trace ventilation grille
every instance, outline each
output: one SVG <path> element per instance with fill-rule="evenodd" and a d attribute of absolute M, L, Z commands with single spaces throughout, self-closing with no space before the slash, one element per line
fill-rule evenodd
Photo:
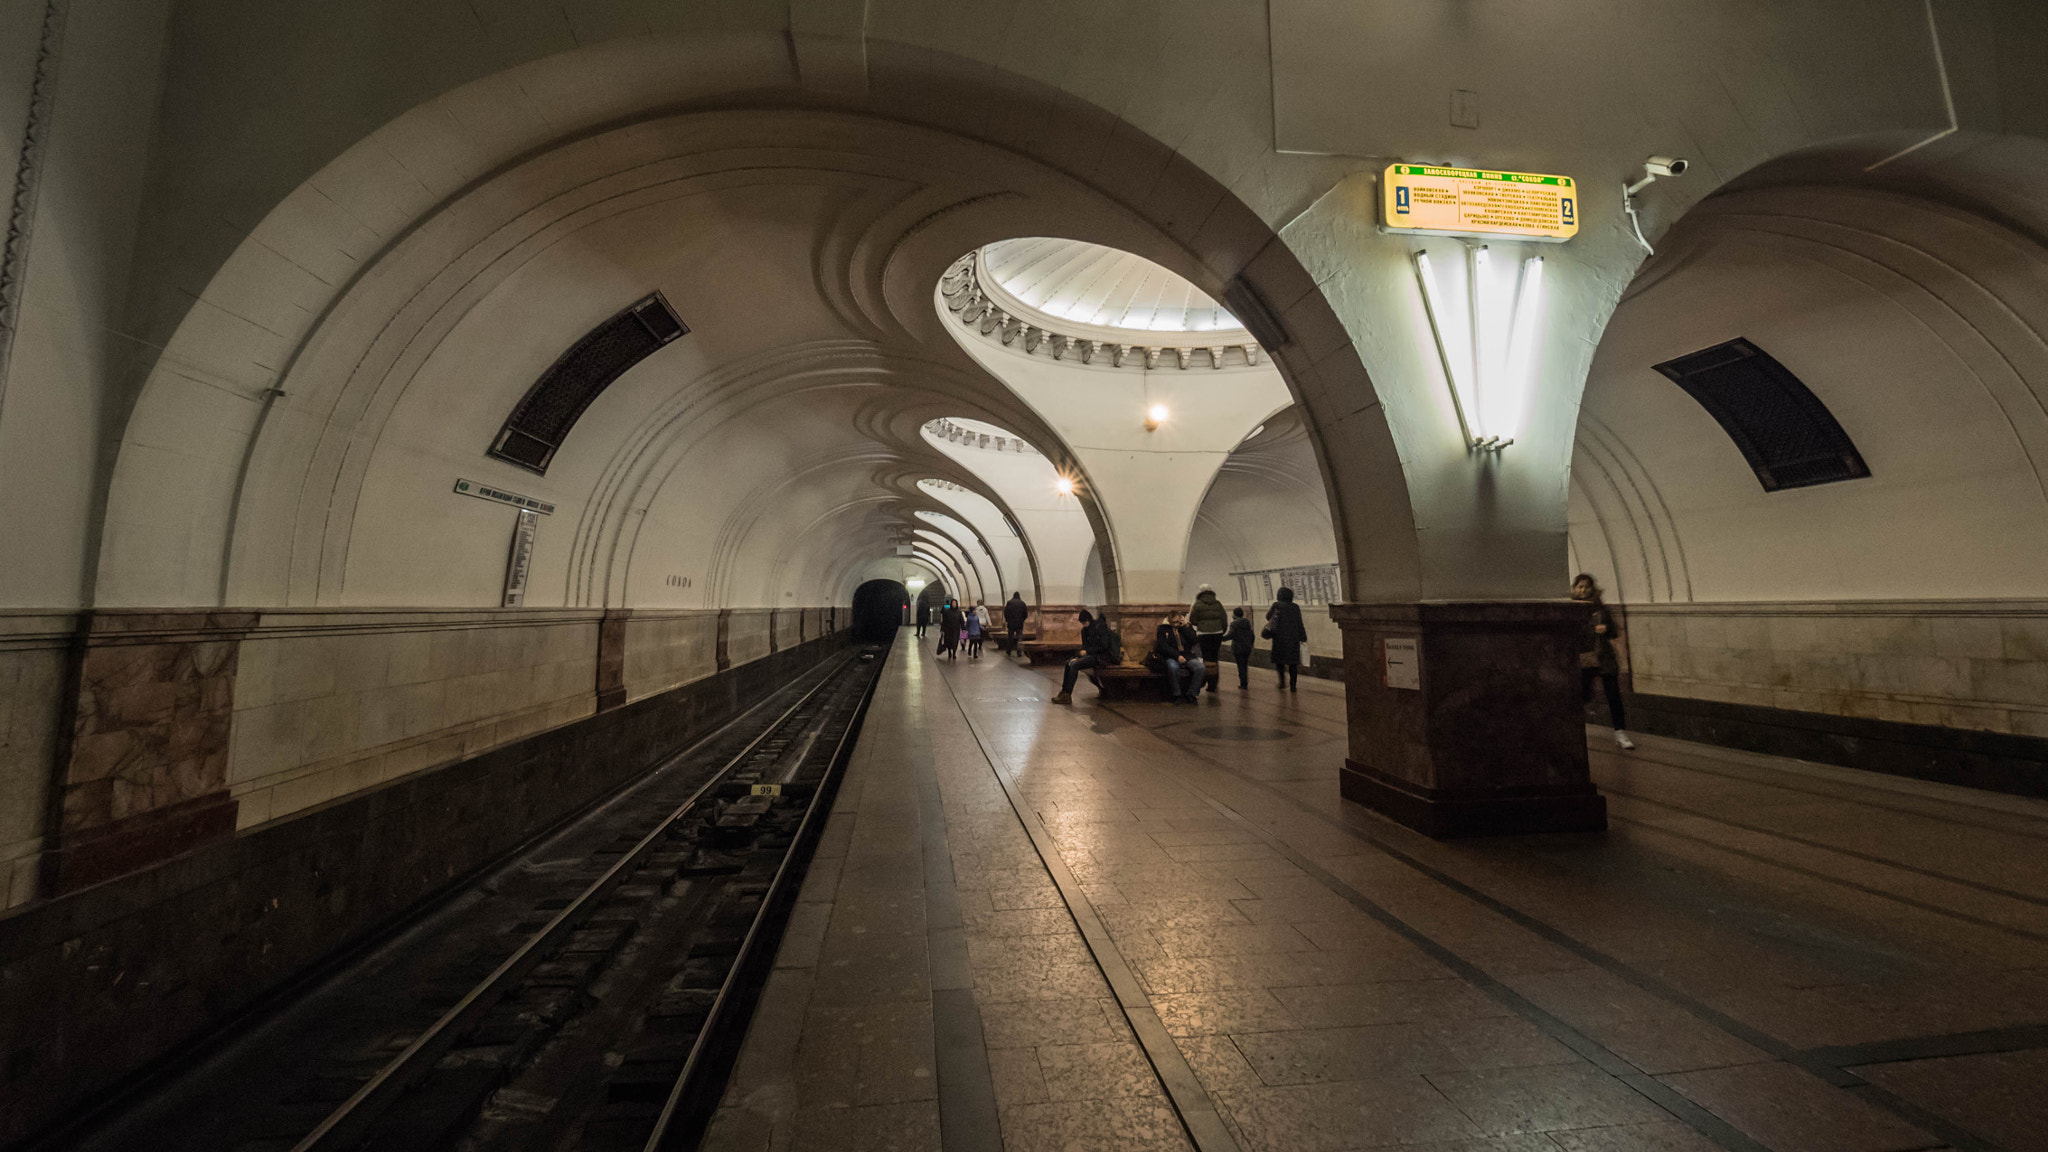
<path fill-rule="evenodd" d="M 605 388 L 645 357 L 689 331 L 658 291 L 628 307 L 585 335 L 551 366 L 520 401 L 489 449 L 489 455 L 542 474 L 580 416 Z"/>
<path fill-rule="evenodd" d="M 1822 402 L 1789 370 L 1747 340 L 1738 339 L 1654 366 L 1696 400 L 1720 424 L 1744 456 L 1767 492 L 1867 477 L 1870 471 L 1849 437 Z"/>

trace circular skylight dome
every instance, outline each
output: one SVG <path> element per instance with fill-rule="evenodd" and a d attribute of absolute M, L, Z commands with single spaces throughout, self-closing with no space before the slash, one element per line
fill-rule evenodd
<path fill-rule="evenodd" d="M 1242 324 L 1213 299 L 1183 277 L 1135 254 L 1076 240 L 1036 237 L 1005 240 L 982 248 L 980 255 L 983 279 L 1029 309 L 1053 318 L 1101 328 L 1160 333 L 1242 333 Z"/>

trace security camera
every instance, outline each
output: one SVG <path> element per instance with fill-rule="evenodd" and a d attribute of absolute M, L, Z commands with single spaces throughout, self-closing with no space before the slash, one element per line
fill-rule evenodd
<path fill-rule="evenodd" d="M 1652 156 L 1645 161 L 1644 174 L 1634 181 L 1624 184 L 1624 198 L 1632 198 L 1660 177 L 1674 177 L 1682 175 L 1690 166 L 1690 162 L 1682 158 L 1659 156 Z"/>

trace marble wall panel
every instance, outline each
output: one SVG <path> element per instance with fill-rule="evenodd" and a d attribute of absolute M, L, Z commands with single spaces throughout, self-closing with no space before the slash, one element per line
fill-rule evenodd
<path fill-rule="evenodd" d="M 772 650 L 770 631 L 770 609 L 732 609 L 727 617 L 727 654 L 730 665 L 735 667 L 768 656 Z"/>
<path fill-rule="evenodd" d="M 651 612 L 635 611 L 626 624 L 623 642 L 623 682 L 626 700 L 637 700 L 717 673 L 718 612 L 714 610 Z"/>
<path fill-rule="evenodd" d="M 2027 736 L 2048 735 L 2048 601 L 1874 601 L 1633 605 L 1622 610 L 1626 626 L 1624 648 L 1635 692 Z"/>
<path fill-rule="evenodd" d="M 127 611 L 94 613 L 81 641 L 77 613 L 0 615 L 0 909 L 33 899 L 50 876 L 59 892 L 153 863 L 198 844 L 517 742 L 593 714 L 600 698 L 600 659 L 610 651 L 619 698 L 629 677 L 633 699 L 649 698 L 716 673 L 722 654 L 735 667 L 769 656 L 774 628 L 788 649 L 830 619 L 829 609 L 643 612 L 591 610 L 426 610 Z"/>
<path fill-rule="evenodd" d="M 78 623 L 76 613 L 23 613 L 0 615 L 0 910 L 26 903 L 36 895 L 50 788 L 58 753 L 69 643 Z"/>
<path fill-rule="evenodd" d="M 334 611 L 266 613 L 244 642 L 254 658 L 236 692 L 227 779 L 240 806 L 238 825 L 248 827 L 502 745 L 594 711 L 601 611 L 478 610 L 452 612 Z"/>
<path fill-rule="evenodd" d="M 256 620 L 256 613 L 201 609 L 170 611 L 109 610 L 89 614 L 76 661 L 76 679 L 62 764 L 58 768 L 59 805 L 56 847 L 49 882 L 58 890 L 72 890 L 163 859 L 233 830 L 235 807 L 226 782 L 239 641 Z"/>

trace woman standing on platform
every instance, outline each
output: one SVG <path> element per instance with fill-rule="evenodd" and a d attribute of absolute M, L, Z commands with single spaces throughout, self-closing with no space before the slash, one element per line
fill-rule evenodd
<path fill-rule="evenodd" d="M 945 604 L 940 621 L 940 640 L 939 653 L 947 656 L 951 659 L 957 659 L 961 635 L 964 625 L 962 612 L 953 602 L 949 601 Z"/>
<path fill-rule="evenodd" d="M 1262 634 L 1272 642 L 1271 660 L 1278 673 L 1280 690 L 1298 692 L 1298 677 L 1301 658 L 1301 646 L 1308 638 L 1300 608 L 1294 601 L 1294 591 L 1282 586 L 1266 615 L 1267 622 Z"/>
<path fill-rule="evenodd" d="M 1623 703 L 1619 687 L 1619 663 L 1613 642 L 1619 630 L 1610 611 L 1604 604 L 1599 586 L 1592 575 L 1582 573 L 1575 578 L 1572 587 L 1572 599 L 1591 604 L 1581 636 L 1580 657 L 1583 702 L 1590 702 L 1594 679 L 1602 682 L 1617 745 L 1624 750 L 1633 750 L 1634 744 L 1625 731 Z"/>

